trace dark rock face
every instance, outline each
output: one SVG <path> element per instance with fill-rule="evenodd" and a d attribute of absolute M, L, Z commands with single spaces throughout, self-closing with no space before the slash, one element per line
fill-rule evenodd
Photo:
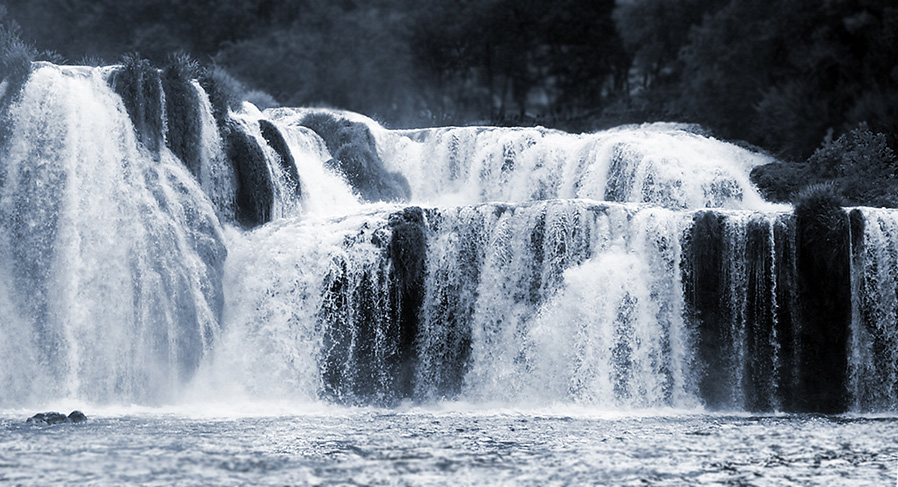
<path fill-rule="evenodd" d="M 426 240 L 424 211 L 415 207 L 391 214 L 385 225 L 366 229 L 356 237 L 368 241 L 382 250 L 378 260 L 362 268 L 342 260 L 335 263 L 327 279 L 327 289 L 319 318 L 325 329 L 324 346 L 321 368 L 325 396 L 342 403 L 392 405 L 400 400 L 413 397 L 418 360 L 419 313 L 424 299 Z"/>
<path fill-rule="evenodd" d="M 271 148 L 278 154 L 281 166 L 288 181 L 289 186 L 295 188 L 295 193 L 296 197 L 301 197 L 301 186 L 299 176 L 294 159 L 287 143 L 282 134 L 274 124 L 268 120 L 262 119 L 259 123 L 262 135 L 268 143 Z"/>
<path fill-rule="evenodd" d="M 201 108 L 199 94 L 188 79 L 184 79 L 176 70 L 168 69 L 162 75 L 162 85 L 164 89 L 167 122 L 166 143 L 169 148 L 184 164 L 195 178 L 199 179 L 200 173 L 202 139 Z"/>
<path fill-rule="evenodd" d="M 726 284 L 724 280 L 724 216 L 708 210 L 696 214 L 684 251 L 684 287 L 688 313 L 698 332 L 698 358 L 703 367 L 699 384 L 699 390 L 709 408 L 715 409 L 728 406 L 728 394 L 726 385 L 730 380 L 724 358 L 730 355 L 724 349 L 731 341 L 723 324 L 731 321 L 732 310 L 725 304 Z"/>
<path fill-rule="evenodd" d="M 796 253 L 795 244 L 795 220 L 793 215 L 780 216 L 774 228 L 775 262 L 776 291 L 776 335 L 779 348 L 779 390 L 780 406 L 787 411 L 795 411 L 795 386 L 798 374 L 797 341 L 796 334 L 800 322 L 797 313 L 797 276 L 795 270 Z"/>
<path fill-rule="evenodd" d="M 800 412 L 840 413 L 846 411 L 849 405 L 848 382 L 848 346 L 852 313 L 851 296 L 849 217 L 843 209 L 833 202 L 815 198 L 799 201 L 795 208 L 797 271 L 797 299 L 801 324 L 797 332 L 799 347 L 797 351 L 798 371 L 795 409 Z"/>
<path fill-rule="evenodd" d="M 125 59 L 124 68 L 114 73 L 110 80 L 112 87 L 121 97 L 141 142 L 152 152 L 158 153 L 164 142 L 163 90 L 160 72 L 151 66 L 148 60 L 131 57 Z"/>
<path fill-rule="evenodd" d="M 61 413 L 55 412 L 51 412 L 39 413 L 27 419 L 26 422 L 37 425 L 49 425 L 67 423 L 80 423 L 86 421 L 87 417 L 80 411 L 76 410 L 73 411 L 67 416 Z"/>
<path fill-rule="evenodd" d="M 357 266 L 352 261 L 341 258 L 333 263 L 326 280 L 326 289 L 318 319 L 324 328 L 323 352 L 320 364 L 324 395 L 337 402 L 355 405 L 375 404 L 388 406 L 394 404 L 396 397 L 394 386 L 396 376 L 392 366 L 396 360 L 398 336 L 398 321 L 390 312 L 394 295 L 390 290 L 387 259 L 383 258 L 369 265 Z M 381 236 L 374 235 L 371 242 L 379 246 L 385 245 Z M 371 234 L 363 233 L 357 238 L 366 239 L 372 238 Z"/>
<path fill-rule="evenodd" d="M 761 218 L 747 221 L 740 235 L 725 214 L 709 211 L 697 212 L 684 244 L 683 259 L 683 281 L 687 315 L 696 330 L 700 393 L 709 409 L 742 408 L 753 411 L 783 410 L 797 412 L 842 413 L 848 408 L 848 342 L 851 319 L 851 295 L 849 219 L 839 204 L 814 199 L 796 206 L 795 215 L 784 215 L 772 220 Z M 861 233 L 862 215 L 856 214 L 850 219 L 856 234 Z M 744 239 L 740 248 L 736 239 Z"/>
<path fill-rule="evenodd" d="M 368 127 L 361 123 L 336 118 L 326 113 L 316 113 L 305 116 L 301 124 L 315 131 L 324 141 L 329 151 L 334 158 L 329 164 L 344 175 L 353 188 L 367 201 L 404 201 L 409 199 L 411 193 L 408 181 L 400 174 L 387 171 L 377 152 L 375 140 Z"/>
<path fill-rule="evenodd" d="M 435 358 L 442 366 L 430 368 L 430 374 L 422 378 L 431 384 L 430 391 L 423 391 L 431 397 L 456 398 L 460 393 L 471 364 L 472 344 L 472 324 L 484 257 L 484 236 L 486 232 L 487 219 L 474 218 L 456 227 L 438 211 L 427 211 L 426 216 L 428 230 L 435 233 L 458 230 L 460 247 L 452 259 L 458 264 L 457 269 L 441 268 L 426 269 L 428 273 L 432 273 L 431 282 L 447 283 L 429 290 L 434 304 L 422 318 L 419 327 L 428 327 L 427 333 L 438 345 L 429 347 L 426 342 L 420 343 L 420 354 Z"/>
<path fill-rule="evenodd" d="M 225 142 L 227 156 L 233 165 L 237 176 L 236 217 L 238 223 L 250 227 L 261 225 L 270 221 L 274 200 L 274 193 L 270 174 L 263 149 L 253 137 L 245 132 L 237 122 L 230 120 L 227 125 Z"/>
<path fill-rule="evenodd" d="M 744 318 L 746 322 L 745 337 L 745 348 L 748 359 L 744 372 L 742 384 L 745 396 L 745 409 L 753 411 L 770 411 L 776 409 L 780 398 L 776 378 L 784 376 L 784 371 L 778 369 L 780 365 L 774 358 L 777 354 L 777 349 L 782 349 L 781 338 L 785 332 L 779 326 L 782 308 L 789 304 L 785 299 L 782 304 L 770 290 L 774 289 L 789 288 L 777 279 L 781 277 L 776 272 L 784 256 L 789 255 L 789 249 L 784 246 L 777 246 L 776 231 L 781 222 L 770 222 L 765 219 L 751 220 L 746 229 L 746 304 L 744 312 Z M 770 239 L 772 229 L 774 238 Z"/>
<path fill-rule="evenodd" d="M 398 351 L 395 360 L 397 382 L 396 387 L 401 397 L 411 397 L 414 391 L 414 380 L 418 359 L 418 349 L 417 340 L 419 329 L 419 312 L 424 300 L 425 287 L 424 282 L 426 270 L 425 266 L 427 249 L 424 214 L 421 208 L 409 207 L 390 216 L 389 222 L 393 229 L 389 247 L 389 254 L 392 264 L 392 277 L 395 313 L 399 321 Z"/>

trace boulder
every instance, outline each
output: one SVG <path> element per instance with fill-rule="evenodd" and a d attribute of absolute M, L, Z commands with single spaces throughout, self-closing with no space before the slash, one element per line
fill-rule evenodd
<path fill-rule="evenodd" d="M 80 411 L 77 410 L 73 411 L 67 416 L 61 413 L 55 412 L 49 412 L 39 413 L 27 419 L 25 422 L 38 425 L 48 425 L 64 423 L 78 423 L 86 421 L 87 417 Z"/>

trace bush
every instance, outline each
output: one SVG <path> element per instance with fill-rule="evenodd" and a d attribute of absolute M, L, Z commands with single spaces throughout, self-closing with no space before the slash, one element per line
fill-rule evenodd
<path fill-rule="evenodd" d="M 790 202 L 805 185 L 821 182 L 824 180 L 812 172 L 807 163 L 774 162 L 753 168 L 750 174 L 752 182 L 758 187 L 759 191 L 766 200 L 776 202 Z"/>
<path fill-rule="evenodd" d="M 30 73 L 32 62 L 38 54 L 35 49 L 20 38 L 20 28 L 16 22 L 8 18 L 5 5 L 0 4 L 0 81 L 5 80 L 17 88 L 22 86 Z"/>
<path fill-rule="evenodd" d="M 818 198 L 825 192 L 834 193 L 842 199 L 841 204 L 852 205 L 898 207 L 898 160 L 890 147 L 884 134 L 872 132 L 864 123 L 833 141 L 826 140 L 805 163 L 774 163 L 754 168 L 751 173 L 751 178 L 765 198 L 775 201 L 799 201 L 810 198 Z M 828 189 L 810 187 L 799 194 L 799 187 L 829 182 Z"/>
<path fill-rule="evenodd" d="M 261 110 L 274 107 L 278 107 L 279 103 L 268 93 L 257 89 L 246 91 L 245 96 L 245 100 L 251 103 Z"/>
<path fill-rule="evenodd" d="M 214 65 L 201 71 L 199 81 L 209 97 L 213 110 L 213 114 L 220 128 L 226 127 L 228 111 L 239 109 L 243 101 L 247 99 L 247 90 L 241 83 L 220 66 Z"/>
<path fill-rule="evenodd" d="M 80 58 L 77 64 L 83 66 L 97 67 L 104 66 L 108 64 L 104 59 L 98 56 L 94 55 L 85 55 Z"/>
<path fill-rule="evenodd" d="M 898 165 L 895 154 L 888 145 L 887 138 L 884 134 L 871 132 L 866 123 L 861 123 L 858 127 L 842 135 L 834 141 L 825 141 L 808 160 L 816 172 L 826 177 L 864 176 L 869 177 L 891 178 L 895 176 Z"/>
<path fill-rule="evenodd" d="M 827 182 L 823 183 L 812 184 L 799 191 L 793 201 L 796 214 L 803 212 L 809 214 L 817 214 L 831 212 L 841 208 L 843 203 L 843 198 L 834 183 Z"/>
<path fill-rule="evenodd" d="M 31 71 L 31 65 L 36 55 L 35 50 L 30 46 L 16 37 L 10 37 L 12 38 L 0 39 L 0 44 L 2 44 L 2 50 L 0 50 L 0 78 L 7 81 L 13 86 L 17 88 L 21 87 L 28 77 Z M 4 32 L 0 35 L 8 34 Z"/>
<path fill-rule="evenodd" d="M 36 53 L 34 57 L 34 61 L 43 61 L 58 65 L 68 64 L 68 61 L 66 57 L 60 53 L 54 50 L 43 50 Z"/>
<path fill-rule="evenodd" d="M 188 83 L 194 79 L 197 79 L 201 73 L 201 69 L 199 63 L 187 53 L 184 51 L 177 51 L 169 56 L 164 72 L 167 79 Z"/>
<path fill-rule="evenodd" d="M 833 184 L 815 184 L 804 189 L 797 196 L 795 202 L 797 300 L 801 325 L 797 329 L 800 346 L 798 353 L 798 379 L 796 398 L 797 411 L 834 413 L 843 412 L 847 404 L 845 389 L 847 374 L 846 350 L 851 316 L 850 254 L 849 217 L 842 207 L 842 197 Z"/>

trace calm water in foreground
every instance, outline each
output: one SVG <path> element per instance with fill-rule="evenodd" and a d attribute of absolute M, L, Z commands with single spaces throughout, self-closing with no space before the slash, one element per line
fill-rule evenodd
<path fill-rule="evenodd" d="M 898 417 L 747 416 L 678 413 L 638 415 L 600 415 L 578 411 L 473 410 L 459 407 L 452 410 L 415 408 L 400 410 L 334 408 L 273 416 L 245 414 L 213 418 L 188 411 L 128 410 L 95 412 L 86 424 L 35 426 L 24 423 L 27 414 L 21 411 L 0 411 L 0 485 L 435 485 L 859 485 L 882 486 L 898 485 Z"/>

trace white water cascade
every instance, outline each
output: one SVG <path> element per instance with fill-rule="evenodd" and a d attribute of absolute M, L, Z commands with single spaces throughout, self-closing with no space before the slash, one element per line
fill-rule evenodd
<path fill-rule="evenodd" d="M 898 230 L 898 214 L 892 211 L 863 208 L 857 210 L 863 217 L 865 224 L 862 238 L 854 250 L 852 270 L 853 294 L 862 298 L 854 301 L 851 334 L 851 346 L 855 353 L 851 355 L 851 384 L 856 410 L 893 411 L 898 409 L 898 309 Z"/>
<path fill-rule="evenodd" d="M 249 104 L 216 124 L 210 102 L 197 82 L 189 85 L 198 98 L 197 115 L 164 114 L 195 126 L 198 161 L 182 161 L 164 145 L 148 148 L 122 97 L 108 85 L 115 68 L 78 68 L 38 64 L 19 94 L 7 101 L 0 192 L 0 406 L 25 406 L 65 397 L 99 403 L 167 403 L 185 400 L 328 401 L 352 405 L 395 405 L 402 401 L 459 401 L 527 407 L 568 403 L 606 410 L 653 409 L 804 410 L 814 337 L 826 327 L 809 319 L 805 278 L 809 251 L 791 207 L 766 203 L 749 180 L 749 170 L 772 159 L 706 136 L 686 125 L 652 124 L 578 135 L 540 128 L 463 127 L 392 131 L 356 113 L 306 109 L 257 110 Z M 849 330 L 843 382 L 820 401 L 847 396 L 852 410 L 894 410 L 898 405 L 896 311 L 898 221 L 891 210 L 858 209 L 851 220 L 864 221 L 862 239 L 852 234 L 850 323 L 829 327 Z"/>
<path fill-rule="evenodd" d="M 0 400 L 5 404 L 39 403 L 57 397 L 78 397 L 99 401 L 117 400 L 155 403 L 172 399 L 190 375 L 190 371 L 208 354 L 220 330 L 221 267 L 226 255 L 219 223 L 209 199 L 179 161 L 166 149 L 158 159 L 138 142 L 122 101 L 107 85 L 108 70 L 72 69 L 46 65 L 37 68 L 9 110 L 9 140 L 4 154 L 0 192 L 0 296 L 0 356 L 4 357 L 0 378 Z"/>

